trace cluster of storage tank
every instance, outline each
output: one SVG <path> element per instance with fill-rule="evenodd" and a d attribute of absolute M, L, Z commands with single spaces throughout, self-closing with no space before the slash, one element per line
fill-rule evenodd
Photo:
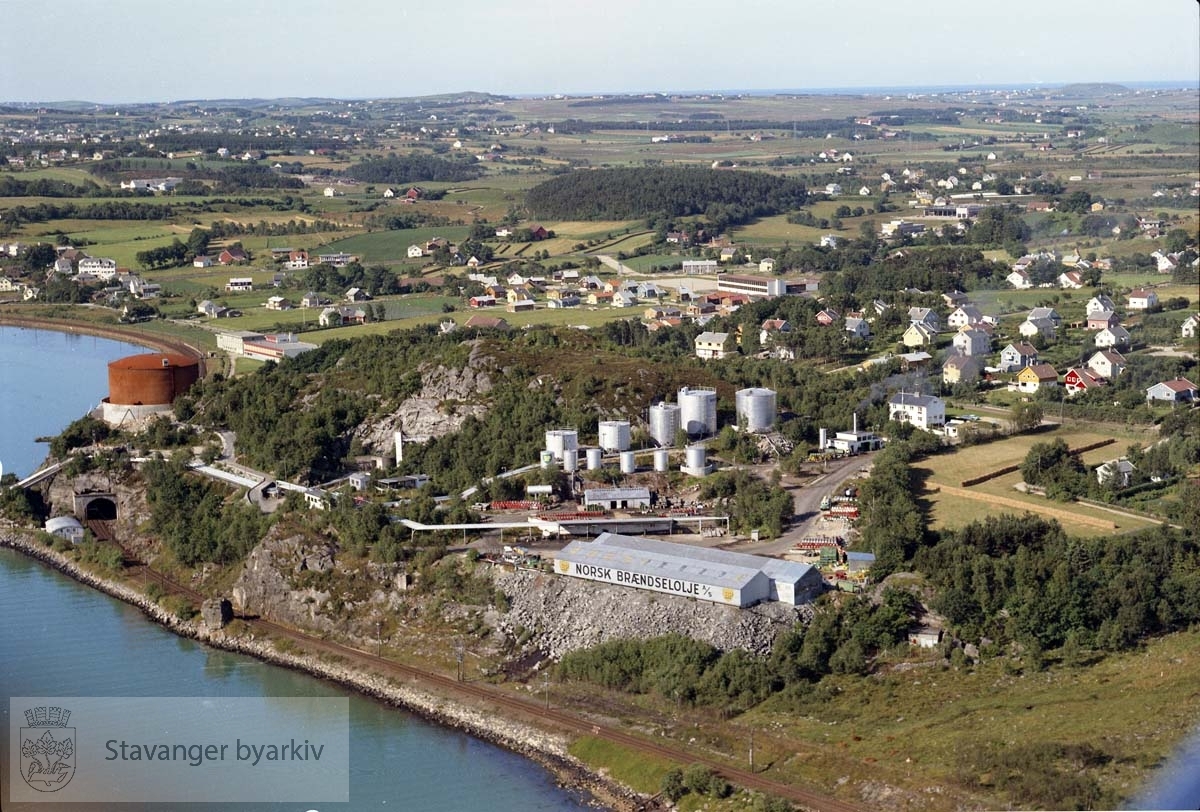
<path fill-rule="evenodd" d="M 649 432 L 659 447 L 654 453 L 653 466 L 655 471 L 664 472 L 669 469 L 669 448 L 673 447 L 681 429 L 692 437 L 706 437 L 715 435 L 718 427 L 716 390 L 709 388 L 682 387 L 678 392 L 677 403 L 656 403 L 649 408 Z M 636 459 L 631 447 L 631 423 L 625 420 L 600 421 L 598 428 L 598 447 L 586 448 L 584 458 L 587 470 L 598 470 L 603 466 L 604 453 L 617 453 L 622 474 L 636 472 Z M 776 393 L 771 389 L 753 387 L 740 390 L 734 395 L 738 426 L 746 431 L 758 433 L 770 431 L 774 426 L 777 410 Z M 545 432 L 545 449 L 540 457 L 543 468 L 560 462 L 566 472 L 578 470 L 580 446 L 577 429 L 555 429 Z M 685 460 L 682 470 L 689 472 L 706 471 L 706 448 L 701 445 L 691 445 L 685 451 Z"/>

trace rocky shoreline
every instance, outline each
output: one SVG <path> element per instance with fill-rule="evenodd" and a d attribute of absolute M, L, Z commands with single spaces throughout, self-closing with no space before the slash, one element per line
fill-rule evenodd
<path fill-rule="evenodd" d="M 627 788 L 591 770 L 569 754 L 565 737 L 548 733 L 526 724 L 503 718 L 453 699 L 436 695 L 413 686 L 402 686 L 375 675 L 322 661 L 318 658 L 281 652 L 268 642 L 231 636 L 200 623 L 181 620 L 136 589 L 98 576 L 82 568 L 69 558 L 19 530 L 3 529 L 0 533 L 0 547 L 7 547 L 34 559 L 79 582 L 138 608 L 155 622 L 177 634 L 223 650 L 252 656 L 272 664 L 301 671 L 322 679 L 330 680 L 365 695 L 401 708 L 438 724 L 457 729 L 533 760 L 553 773 L 562 786 L 586 792 L 601 806 L 621 812 L 638 808 L 639 796 Z"/>

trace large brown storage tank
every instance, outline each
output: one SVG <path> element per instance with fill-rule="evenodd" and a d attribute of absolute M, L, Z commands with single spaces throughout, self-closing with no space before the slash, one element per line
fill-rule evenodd
<path fill-rule="evenodd" d="M 108 366 L 109 392 L 109 403 L 119 405 L 170 405 L 176 397 L 186 391 L 199 377 L 199 360 L 176 354 L 153 353 L 130 356 L 110 362 Z"/>

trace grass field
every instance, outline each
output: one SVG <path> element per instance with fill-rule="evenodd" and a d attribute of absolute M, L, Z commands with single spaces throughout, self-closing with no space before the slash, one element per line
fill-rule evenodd
<path fill-rule="evenodd" d="M 972 757 L 980 747 L 1015 748 L 1043 743 L 1089 743 L 1108 755 L 1110 759 L 1085 771 L 1117 798 L 1128 797 L 1150 777 L 1174 744 L 1193 729 L 1200 712 L 1200 693 L 1195 690 L 1194 673 L 1199 666 L 1200 632 L 1186 632 L 1151 641 L 1144 649 L 1108 658 L 1090 668 L 1074 670 L 1055 667 L 1044 673 L 1014 673 L 1002 658 L 972 669 L 957 670 L 933 662 L 906 672 L 885 670 L 877 679 L 828 678 L 828 689 L 798 707 L 783 701 L 769 702 L 749 714 L 746 722 L 768 730 L 756 737 L 756 760 L 773 765 L 767 771 L 832 791 L 847 777 L 861 782 L 876 774 L 880 780 L 910 788 L 920 800 L 919 808 L 938 810 L 968 807 L 1006 808 L 999 798 L 972 797 L 979 787 L 964 788 L 964 779 L 976 783 L 985 769 L 972 773 Z M 928 787 L 947 785 L 947 792 L 928 793 Z"/>
<path fill-rule="evenodd" d="M 989 443 L 927 458 L 914 468 L 925 480 L 925 491 L 922 496 L 930 507 L 930 524 L 934 529 L 959 527 L 986 516 L 1029 511 L 1058 521 L 1072 531 L 1085 535 L 1100 535 L 1142 529 L 1156 523 L 1136 516 L 1120 515 L 1073 503 L 1062 503 L 1019 492 L 1013 488 L 1021 479 L 1019 472 L 1005 475 L 965 489 L 959 487 L 962 481 L 1012 465 L 1019 465 L 1035 443 L 1049 442 L 1061 437 L 1072 449 L 1114 438 L 1115 444 L 1084 453 L 1081 458 L 1085 466 L 1090 469 L 1122 454 L 1131 443 L 1145 444 L 1153 441 L 1153 437 L 1127 431 L 1065 426 L 1033 434 L 1018 435 Z"/>
<path fill-rule="evenodd" d="M 463 226 L 453 227 L 423 228 L 373 232 L 335 240 L 323 248 L 331 253 L 339 251 L 358 256 L 362 264 L 391 263 L 399 263 L 408 262 L 406 251 L 409 246 L 415 244 L 422 245 L 429 240 L 438 237 L 453 241 L 465 239 L 469 234 L 470 228 Z M 419 267 L 425 260 L 412 260 Z"/>

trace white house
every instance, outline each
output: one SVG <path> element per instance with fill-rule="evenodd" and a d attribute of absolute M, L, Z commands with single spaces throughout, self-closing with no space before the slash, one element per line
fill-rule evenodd
<path fill-rule="evenodd" d="M 248 292 L 253 290 L 253 279 L 248 276 L 243 278 L 230 278 L 225 287 L 226 292 Z"/>
<path fill-rule="evenodd" d="M 908 314 L 911 323 L 923 323 L 935 332 L 940 329 L 940 319 L 935 311 L 929 308 L 919 307 L 911 307 Z"/>
<path fill-rule="evenodd" d="M 1095 353 L 1087 360 L 1087 367 L 1100 377 L 1108 380 L 1112 380 L 1119 376 L 1129 364 L 1122 354 L 1114 350 L 1103 350 Z"/>
<path fill-rule="evenodd" d="M 1006 281 L 1016 289 L 1029 289 L 1034 286 L 1028 274 L 1023 271 L 1014 270 L 1006 277 Z"/>
<path fill-rule="evenodd" d="M 991 338 L 986 332 L 968 327 L 957 332 L 952 339 L 953 346 L 963 355 L 970 356 L 979 356 L 987 354 L 991 348 Z"/>
<path fill-rule="evenodd" d="M 1104 312 L 1112 312 L 1116 310 L 1116 306 L 1112 299 L 1105 294 L 1100 293 L 1090 299 L 1085 308 L 1087 316 L 1091 316 L 1093 313 Z"/>
<path fill-rule="evenodd" d="M 424 257 L 424 250 L 422 246 L 414 244 L 408 247 L 406 254 L 409 259 Z"/>
<path fill-rule="evenodd" d="M 1181 337 L 1186 338 L 1196 338 L 1200 327 L 1200 315 L 1196 314 L 1192 314 L 1181 324 Z"/>
<path fill-rule="evenodd" d="M 1114 325 L 1098 332 L 1094 340 L 1095 346 L 1102 349 L 1122 347 L 1128 347 L 1131 342 L 1131 335 L 1127 329 L 1120 325 Z"/>
<path fill-rule="evenodd" d="M 964 304 L 956 309 L 947 319 L 947 323 L 949 327 L 956 330 L 961 328 L 980 323 L 983 321 L 983 315 L 979 309 L 975 306 L 970 304 Z"/>
<path fill-rule="evenodd" d="M 1131 291 L 1128 296 L 1128 306 L 1130 310 L 1147 310 L 1158 306 L 1159 300 L 1155 291 L 1149 289 L 1139 288 Z"/>
<path fill-rule="evenodd" d="M 1058 276 L 1058 283 L 1061 289 L 1081 289 L 1083 286 L 1083 276 L 1081 272 L 1077 271 L 1068 271 Z"/>
<path fill-rule="evenodd" d="M 945 420 L 944 402 L 938 397 L 901 392 L 893 395 L 889 402 L 889 419 L 898 422 L 907 422 L 926 431 L 944 426 Z"/>
<path fill-rule="evenodd" d="M 1055 335 L 1055 325 L 1049 318 L 1039 318 L 1037 319 L 1028 319 L 1021 324 L 1018 328 L 1018 332 L 1024 337 L 1029 338 L 1040 335 L 1046 338 L 1053 338 Z"/>
<path fill-rule="evenodd" d="M 729 333 L 705 331 L 697 336 L 694 343 L 696 357 L 703 359 L 724 359 L 728 353 L 727 346 Z"/>
<path fill-rule="evenodd" d="M 1136 470 L 1135 466 L 1126 458 L 1120 458 L 1105 463 L 1097 467 L 1095 471 L 1098 483 L 1104 485 L 1111 482 L 1120 488 L 1128 487 Z"/>
<path fill-rule="evenodd" d="M 769 257 L 762 259 L 759 263 L 759 273 L 769 274 L 774 272 L 775 266 L 775 260 Z"/>
<path fill-rule="evenodd" d="M 844 325 L 845 331 L 856 337 L 866 340 L 870 338 L 870 332 L 869 325 L 865 319 L 854 317 L 846 317 Z"/>

